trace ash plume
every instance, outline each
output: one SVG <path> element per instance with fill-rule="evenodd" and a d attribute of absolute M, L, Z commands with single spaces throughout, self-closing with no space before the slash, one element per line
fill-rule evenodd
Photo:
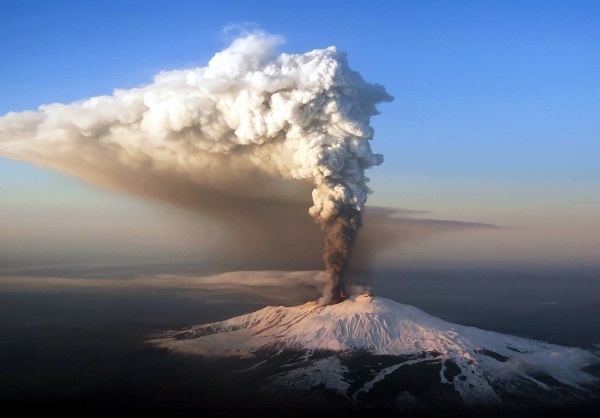
<path fill-rule="evenodd" d="M 211 59 L 206 67 L 159 72 L 151 84 L 126 90 L 118 89 L 111 95 L 94 97 L 69 104 L 41 105 L 37 111 L 11 112 L 0 118 L 0 156 L 22 160 L 64 172 L 101 186 L 180 203 L 181 199 L 174 199 L 164 185 L 183 184 L 192 194 L 195 189 L 200 196 L 193 199 L 195 207 L 213 213 L 228 202 L 304 202 L 306 187 L 312 187 L 313 206 L 308 210 L 325 235 L 324 261 L 332 283 L 321 301 L 330 302 L 335 292 L 343 288 L 342 279 L 369 192 L 364 170 L 383 162 L 383 156 L 372 153 L 369 141 L 374 137 L 369 118 L 378 114 L 376 105 L 393 99 L 381 85 L 367 83 L 359 74 L 349 68 L 345 54 L 331 47 L 300 54 L 276 54 L 276 48 L 284 41 L 281 37 L 256 31 L 243 35 Z"/>

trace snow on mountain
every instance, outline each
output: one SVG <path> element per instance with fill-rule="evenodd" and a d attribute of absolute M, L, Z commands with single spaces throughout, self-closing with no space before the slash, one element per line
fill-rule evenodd
<path fill-rule="evenodd" d="M 354 398 L 359 394 L 367 392 L 390 375 L 403 368 L 421 362 L 440 363 L 439 379 L 441 384 L 451 384 L 465 402 L 497 402 L 501 400 L 499 387 L 523 387 L 513 382 L 524 382 L 541 390 L 563 387 L 584 393 L 588 387 L 597 383 L 595 377 L 583 370 L 587 366 L 600 363 L 600 358 L 582 349 L 561 346 L 450 323 L 430 315 L 412 306 L 397 303 L 385 298 L 363 295 L 350 298 L 340 303 L 320 306 L 313 302 L 294 307 L 267 307 L 258 311 L 220 322 L 202 325 L 175 332 L 153 342 L 160 346 L 181 352 L 200 354 L 206 356 L 228 356 L 251 357 L 266 351 L 277 353 L 288 349 L 303 352 L 306 360 L 315 352 L 349 353 L 364 352 L 373 355 L 397 356 L 403 360 L 373 373 L 351 394 L 346 393 L 352 380 L 343 364 L 336 355 L 317 359 L 274 377 L 273 381 L 285 386 L 312 387 L 320 384 Z"/>

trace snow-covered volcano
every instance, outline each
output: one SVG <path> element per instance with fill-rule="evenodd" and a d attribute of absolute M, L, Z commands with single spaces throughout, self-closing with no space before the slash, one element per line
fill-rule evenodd
<path fill-rule="evenodd" d="M 334 391 L 345 398 L 355 401 L 368 398 L 370 391 L 381 392 L 383 386 L 388 394 L 403 376 L 433 372 L 437 385 L 455 394 L 466 403 L 496 403 L 516 396 L 543 399 L 571 399 L 596 395 L 598 379 L 584 369 L 600 362 L 600 358 L 590 352 L 577 348 L 565 347 L 450 323 L 430 315 L 414 307 L 371 295 L 359 295 L 336 304 L 320 306 L 313 302 L 294 307 L 267 307 L 256 312 L 223 321 L 172 332 L 153 342 L 159 346 L 182 352 L 212 357 L 233 356 L 254 359 L 251 370 L 283 360 L 267 380 L 267 387 L 306 390 L 319 387 Z M 412 395 L 409 384 L 402 384 L 397 396 Z"/>

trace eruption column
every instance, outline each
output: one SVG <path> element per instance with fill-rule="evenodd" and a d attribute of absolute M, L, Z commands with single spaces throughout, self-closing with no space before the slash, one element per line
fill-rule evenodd
<path fill-rule="evenodd" d="M 324 233 L 324 253 L 323 257 L 327 272 L 331 279 L 330 287 L 326 288 L 323 297 L 323 301 L 327 301 L 336 302 L 342 300 L 345 293 L 343 280 L 345 276 L 347 265 L 354 241 L 359 229 L 362 225 L 362 219 L 361 212 L 345 204 L 337 215 L 330 220 L 321 222 L 321 227 Z"/>
<path fill-rule="evenodd" d="M 96 184 L 134 193 L 156 195 L 150 188 L 159 183 L 184 187 L 197 186 L 197 208 L 215 211 L 220 195 L 265 202 L 297 199 L 297 191 L 304 191 L 307 183 L 314 185 L 313 204 L 309 211 L 326 236 L 324 259 L 331 281 L 322 299 L 323 303 L 331 302 L 333 293 L 343 288 L 342 279 L 356 234 L 361 225 L 361 216 L 369 191 L 364 170 L 382 163 L 384 157 L 372 153 L 369 143 L 373 136 L 369 117 L 379 114 L 375 104 L 393 99 L 381 85 L 367 83 L 359 74 L 349 68 L 345 54 L 331 47 L 300 54 L 275 54 L 276 47 L 283 42 L 281 37 L 258 31 L 241 36 L 211 59 L 206 67 L 160 72 L 149 85 L 71 103 L 42 105 L 37 111 L 12 112 L 0 118 L 0 156 L 23 160 L 71 174 Z M 163 193 L 162 198 L 169 200 L 171 195 Z"/>

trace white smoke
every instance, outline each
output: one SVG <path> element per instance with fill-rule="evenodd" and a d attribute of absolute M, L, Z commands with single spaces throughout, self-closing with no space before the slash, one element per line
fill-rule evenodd
<path fill-rule="evenodd" d="M 290 187 L 293 179 L 313 184 L 311 215 L 322 225 L 339 216 L 343 207 L 358 212 L 363 210 L 369 191 L 363 170 L 382 163 L 383 157 L 372 152 L 369 142 L 373 136 L 369 117 L 378 114 L 376 103 L 393 99 L 382 86 L 368 83 L 348 66 L 345 54 L 331 47 L 300 54 L 276 54 L 275 50 L 282 41 L 281 37 L 255 31 L 237 39 L 226 49 L 216 54 L 206 67 L 160 72 L 151 84 L 127 90 L 115 90 L 112 95 L 95 97 L 70 104 L 41 105 L 37 111 L 11 112 L 0 118 L 0 156 L 28 161 L 63 171 L 103 185 L 111 185 L 127 189 L 125 175 L 139 176 L 141 181 L 162 178 L 196 184 L 204 188 L 235 196 L 269 199 L 298 199 L 297 191 L 305 188 Z"/>

